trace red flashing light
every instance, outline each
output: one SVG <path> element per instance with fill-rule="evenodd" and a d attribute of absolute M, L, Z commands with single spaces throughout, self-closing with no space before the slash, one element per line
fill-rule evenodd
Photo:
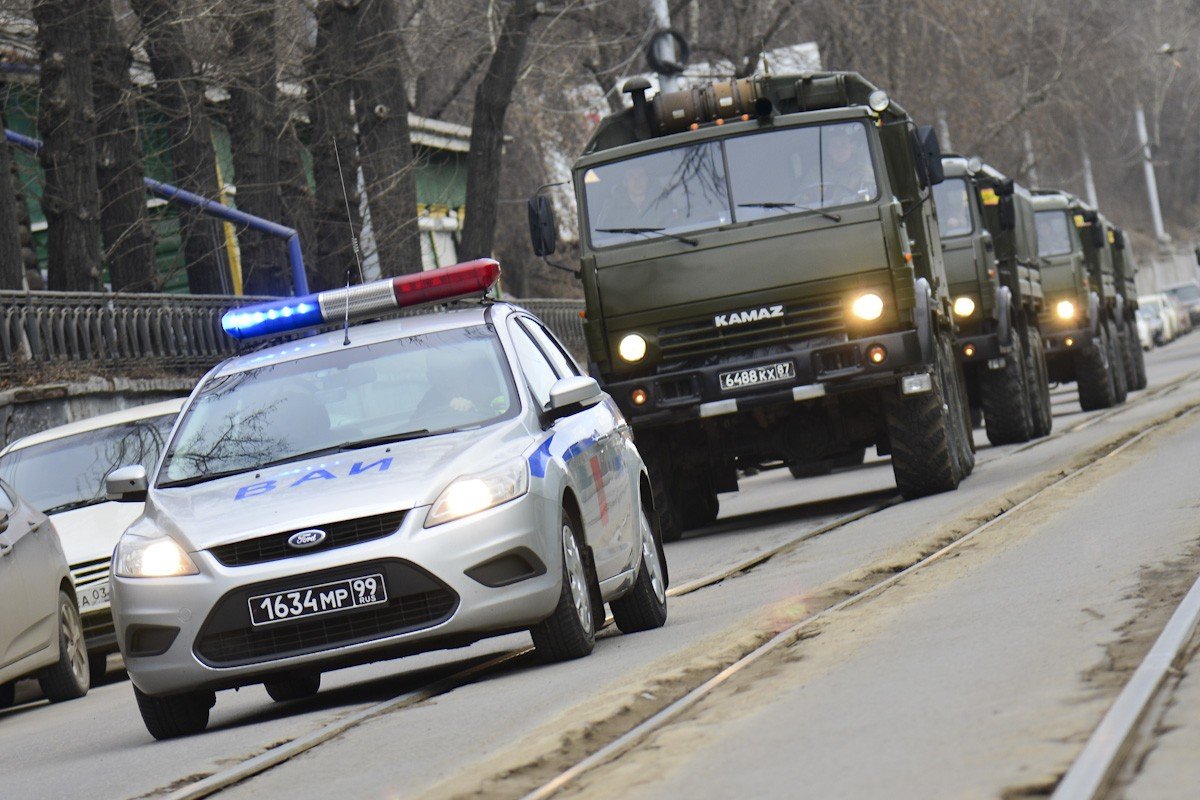
<path fill-rule="evenodd" d="M 483 258 L 421 273 L 399 276 L 391 281 L 397 305 L 403 307 L 450 299 L 486 291 L 496 282 L 500 273 L 500 265 L 496 260 Z"/>

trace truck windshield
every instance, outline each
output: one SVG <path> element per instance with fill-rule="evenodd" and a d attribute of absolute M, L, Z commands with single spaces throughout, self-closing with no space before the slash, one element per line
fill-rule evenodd
<path fill-rule="evenodd" d="M 969 189 L 965 178 L 949 178 L 934 187 L 934 198 L 941 236 L 946 237 L 962 236 L 971 233 L 974 227 L 971 215 Z"/>
<path fill-rule="evenodd" d="M 664 150 L 588 169 L 583 178 L 591 243 L 598 248 L 645 239 L 644 230 L 679 233 L 717 227 L 734 222 L 821 211 L 827 208 L 877 200 L 879 192 L 865 125 L 858 121 L 772 130 Z"/>
<path fill-rule="evenodd" d="M 276 464 L 386 443 L 486 425 L 515 415 L 519 406 L 514 383 L 494 331 L 482 326 L 423 334 L 324 353 L 210 378 L 189 405 L 163 461 L 158 486 L 184 485 Z"/>
<path fill-rule="evenodd" d="M 1038 255 L 1044 257 L 1068 254 L 1073 251 L 1072 238 L 1072 227 L 1066 210 L 1046 210 L 1038 211 L 1035 215 L 1038 239 Z"/>

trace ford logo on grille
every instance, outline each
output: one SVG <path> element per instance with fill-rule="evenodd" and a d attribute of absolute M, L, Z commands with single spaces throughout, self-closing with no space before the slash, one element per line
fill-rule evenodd
<path fill-rule="evenodd" d="M 308 529 L 293 534 L 286 540 L 289 546 L 296 549 L 305 549 L 314 547 L 322 543 L 327 537 L 327 533 L 319 529 Z"/>

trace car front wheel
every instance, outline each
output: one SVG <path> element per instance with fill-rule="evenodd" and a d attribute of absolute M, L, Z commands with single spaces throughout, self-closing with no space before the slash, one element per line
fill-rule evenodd
<path fill-rule="evenodd" d="M 157 741 L 202 732 L 207 726 L 211 709 L 215 704 L 215 693 L 209 689 L 159 697 L 146 694 L 134 686 L 137 704 L 147 730 Z"/>
<path fill-rule="evenodd" d="M 90 672 L 88 655 L 80 616 L 71 597 L 64 592 L 59 591 L 59 658 L 56 663 L 40 672 L 37 677 L 43 693 L 50 702 L 54 703 L 78 698 L 86 695 L 90 687 Z"/>
<path fill-rule="evenodd" d="M 610 603 L 613 616 L 617 626 L 624 634 L 661 627 L 667 619 L 666 571 L 662 555 L 645 508 L 639 510 L 638 522 L 641 542 L 641 561 L 638 575 L 631 591 Z"/>
<path fill-rule="evenodd" d="M 590 574 L 581 549 L 581 538 L 577 533 L 580 525 L 573 515 L 564 509 L 561 530 L 562 564 L 562 583 L 558 602 L 551 616 L 529 629 L 538 653 L 549 661 L 562 661 L 583 657 L 593 652 L 595 637 L 595 619 Z"/>

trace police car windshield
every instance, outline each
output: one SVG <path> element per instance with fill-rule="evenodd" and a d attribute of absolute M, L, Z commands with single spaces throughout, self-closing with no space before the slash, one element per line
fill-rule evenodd
<path fill-rule="evenodd" d="M 479 326 L 418 335 L 332 351 L 219 376 L 208 381 L 188 408 L 164 461 L 157 486 L 183 485 L 326 453 L 486 425 L 515 415 L 519 404 L 513 380 L 493 330 Z"/>
<path fill-rule="evenodd" d="M 1035 216 L 1038 239 L 1038 255 L 1044 257 L 1068 254 L 1073 251 L 1071 229 L 1068 213 L 1064 210 L 1046 210 L 1037 212 Z"/>
<path fill-rule="evenodd" d="M 974 229 L 971 216 L 968 186 L 964 178 L 949 178 L 934 187 L 934 198 L 940 232 L 943 237 L 953 237 L 969 234 Z"/>
<path fill-rule="evenodd" d="M 0 458 L 0 476 L 31 504 L 46 514 L 58 513 L 105 502 L 103 482 L 107 474 L 118 467 L 139 464 L 151 471 L 157 462 L 176 415 L 170 414 L 80 433 L 15 450 Z"/>
<path fill-rule="evenodd" d="M 655 152 L 587 169 L 583 178 L 591 242 L 596 248 L 645 239 L 637 233 L 651 228 L 671 234 L 717 227 L 735 222 L 814 212 L 877 199 L 879 194 L 865 126 L 860 121 L 801 126 L 748 134 Z"/>

